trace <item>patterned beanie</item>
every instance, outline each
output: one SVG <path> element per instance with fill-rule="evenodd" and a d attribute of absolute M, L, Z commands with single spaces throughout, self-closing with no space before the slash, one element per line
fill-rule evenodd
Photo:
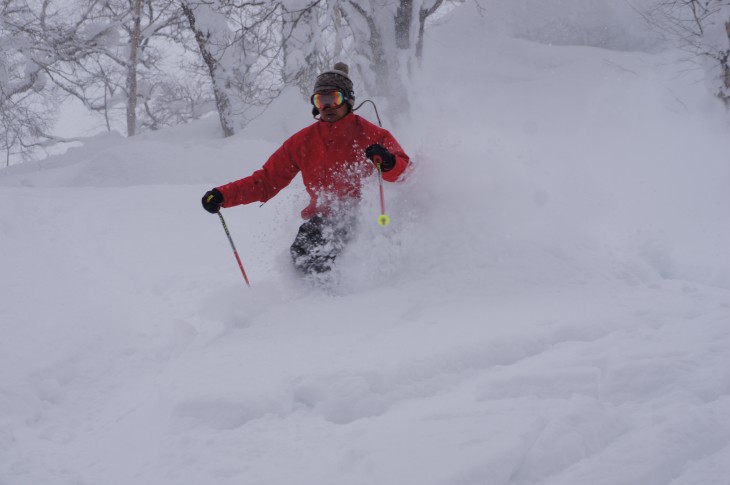
<path fill-rule="evenodd" d="M 349 77 L 349 65 L 339 62 L 334 65 L 334 69 L 321 73 L 317 78 L 314 87 L 314 93 L 333 90 L 341 90 L 345 95 L 346 101 L 352 106 L 355 100 L 352 81 Z"/>

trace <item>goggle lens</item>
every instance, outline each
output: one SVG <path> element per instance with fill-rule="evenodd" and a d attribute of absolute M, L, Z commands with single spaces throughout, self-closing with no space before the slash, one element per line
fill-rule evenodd
<path fill-rule="evenodd" d="M 316 108 L 320 110 L 327 106 L 331 106 L 337 108 L 343 105 L 345 101 L 344 93 L 340 91 L 331 91 L 329 92 L 317 93 L 312 96 L 312 103 Z"/>

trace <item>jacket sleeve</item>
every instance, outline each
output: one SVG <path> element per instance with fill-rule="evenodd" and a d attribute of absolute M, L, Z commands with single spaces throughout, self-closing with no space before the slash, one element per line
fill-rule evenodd
<path fill-rule="evenodd" d="M 223 207 L 227 208 L 233 206 L 255 202 L 266 202 L 289 184 L 300 170 L 291 154 L 291 139 L 289 139 L 277 150 L 272 154 L 263 167 L 247 177 L 216 188 L 223 194 Z"/>
<path fill-rule="evenodd" d="M 384 132 L 382 141 L 380 142 L 388 151 L 394 155 L 396 159 L 396 163 L 393 169 L 382 173 L 383 180 L 390 182 L 395 182 L 401 177 L 411 164 L 409 157 L 391 134 L 387 130 L 383 130 Z"/>

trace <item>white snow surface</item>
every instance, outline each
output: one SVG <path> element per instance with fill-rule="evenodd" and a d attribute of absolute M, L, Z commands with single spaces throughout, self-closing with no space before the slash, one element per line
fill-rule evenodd
<path fill-rule="evenodd" d="M 633 485 L 714 485 L 727 483 L 730 475 L 730 170 L 727 116 L 694 74 L 677 65 L 674 53 L 652 54 L 541 44 L 489 32 L 478 15 L 468 12 L 430 32 L 423 69 L 412 87 L 416 109 L 407 125 L 389 126 L 417 166 L 405 182 L 385 186 L 390 227 L 379 228 L 377 183 L 367 188 L 358 236 L 339 261 L 338 283 L 327 291 L 302 285 L 289 266 L 288 253 L 306 197 L 299 177 L 273 201 L 223 211 L 253 287 L 246 288 L 218 218 L 203 211 L 199 200 L 207 189 L 249 174 L 290 134 L 309 123 L 307 104 L 295 93 L 287 93 L 250 130 L 228 139 L 220 138 L 215 118 L 132 139 L 102 134 L 59 156 L 0 171 L 0 483 L 4 485 L 255 485 L 444 485 L 448 484 Z"/>

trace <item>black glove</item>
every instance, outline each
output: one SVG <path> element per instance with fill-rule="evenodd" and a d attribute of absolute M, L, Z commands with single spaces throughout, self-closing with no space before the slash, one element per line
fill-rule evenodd
<path fill-rule="evenodd" d="M 223 202 L 223 195 L 219 190 L 215 188 L 205 193 L 202 199 L 202 204 L 205 210 L 213 214 L 218 213 Z"/>
<path fill-rule="evenodd" d="M 386 148 L 379 144 L 372 144 L 366 148 L 365 153 L 367 158 L 378 164 L 378 157 L 380 161 L 381 172 L 386 172 L 393 169 L 395 167 L 396 161 L 395 156 L 389 152 Z"/>

